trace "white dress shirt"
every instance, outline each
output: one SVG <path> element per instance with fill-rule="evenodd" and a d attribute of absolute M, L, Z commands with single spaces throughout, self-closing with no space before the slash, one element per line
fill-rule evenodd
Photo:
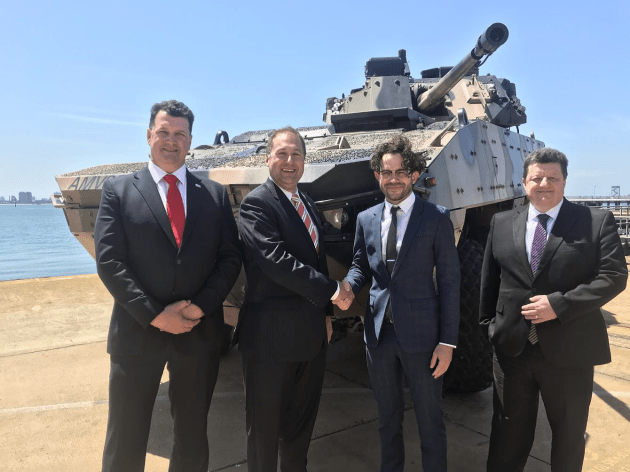
<path fill-rule="evenodd" d="M 413 191 L 404 201 L 397 205 L 400 209 L 397 213 L 397 232 L 396 251 L 399 253 L 404 235 L 409 222 L 409 221 L 416 198 Z M 386 258 L 387 237 L 391 223 L 391 210 L 392 204 L 386 200 L 385 201 L 384 209 L 381 222 L 382 257 L 385 262 Z"/>
<path fill-rule="evenodd" d="M 149 171 L 158 188 L 158 192 L 160 196 L 165 209 L 167 208 L 167 201 L 168 183 L 162 178 L 169 173 L 166 172 L 156 165 L 150 159 L 148 166 Z M 186 197 L 187 191 L 186 166 L 184 165 L 171 174 L 176 176 L 178 180 L 177 185 L 181 195 L 185 213 L 186 216 L 187 212 L 187 201 Z"/>

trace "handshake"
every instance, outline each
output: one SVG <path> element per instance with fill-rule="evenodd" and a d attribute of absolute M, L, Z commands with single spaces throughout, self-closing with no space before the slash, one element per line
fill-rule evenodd
<path fill-rule="evenodd" d="M 339 283 L 340 290 L 336 297 L 332 299 L 332 302 L 342 310 L 344 311 L 348 309 L 352 303 L 354 299 L 354 294 L 348 281 L 344 280 Z"/>

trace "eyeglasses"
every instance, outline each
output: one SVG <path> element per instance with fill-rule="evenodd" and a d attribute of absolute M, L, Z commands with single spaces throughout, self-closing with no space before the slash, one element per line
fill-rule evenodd
<path fill-rule="evenodd" d="M 391 179 L 394 173 L 397 179 L 401 179 L 408 178 L 412 172 L 406 169 L 400 169 L 394 172 L 393 174 L 392 171 L 387 170 L 379 171 L 378 173 L 384 180 L 388 180 Z"/>

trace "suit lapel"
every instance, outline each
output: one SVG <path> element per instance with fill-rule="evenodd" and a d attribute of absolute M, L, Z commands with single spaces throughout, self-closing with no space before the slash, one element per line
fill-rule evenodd
<path fill-rule="evenodd" d="M 405 233 L 403 239 L 399 253 L 397 256 L 394 268 L 392 274 L 393 277 L 402 263 L 414 239 L 423 219 L 424 203 L 421 199 L 416 197 Z"/>
<path fill-rule="evenodd" d="M 537 273 L 540 273 L 551 260 L 560 245 L 564 241 L 564 237 L 563 237 L 574 223 L 577 215 L 572 210 L 568 201 L 564 200 L 556 221 L 553 226 L 552 230 L 545 245 L 538 268 Z"/>
<path fill-rule="evenodd" d="M 383 258 L 383 252 L 381 236 L 381 228 L 383 213 L 385 206 L 384 201 L 373 208 L 373 216 L 371 219 L 371 223 L 370 234 L 372 234 L 374 238 L 373 244 L 375 248 L 374 256 L 377 261 L 376 266 L 376 270 L 381 273 L 384 277 L 391 278 Z"/>
<path fill-rule="evenodd" d="M 267 188 L 267 189 L 271 195 L 275 200 L 279 202 L 280 198 L 278 194 L 279 190 L 270 178 L 268 178 L 262 185 Z"/>
<path fill-rule="evenodd" d="M 186 193 L 186 217 L 183 237 L 182 240 L 182 247 L 189 238 L 195 224 L 201 207 L 202 193 L 203 190 L 201 182 L 187 170 L 186 173 L 187 178 Z"/>
<path fill-rule="evenodd" d="M 525 273 L 533 280 L 533 275 L 530 264 L 527 257 L 526 242 L 526 230 L 528 210 L 529 206 L 525 206 L 515 213 L 513 224 L 513 241 L 516 252 L 516 256 L 525 269 Z"/>
<path fill-rule="evenodd" d="M 158 191 L 157 186 L 150 173 L 147 166 L 135 174 L 134 185 L 143 197 L 149 209 L 162 229 L 167 235 L 169 239 L 176 248 L 177 246 L 169 219 Z"/>

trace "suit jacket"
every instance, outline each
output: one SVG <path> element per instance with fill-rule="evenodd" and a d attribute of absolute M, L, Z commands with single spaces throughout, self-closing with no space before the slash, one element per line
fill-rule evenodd
<path fill-rule="evenodd" d="M 115 355 L 134 355 L 165 347 L 170 338 L 181 352 L 192 352 L 203 343 L 219 341 L 218 334 L 223 323 L 222 305 L 237 277 L 241 266 L 241 258 L 235 221 L 225 189 L 217 183 L 206 179 L 200 179 L 187 172 L 187 214 L 181 248 L 177 247 L 170 223 L 156 185 L 148 169 L 144 168 L 137 172 L 107 181 L 103 187 L 101 202 L 95 226 L 95 242 L 97 269 L 99 276 L 114 298 L 114 304 L 108 338 L 108 353 Z M 160 331 L 149 324 L 167 305 L 182 300 L 192 300 L 204 313 L 202 321 L 188 333 L 174 335 Z"/>
<path fill-rule="evenodd" d="M 564 200 L 543 252 L 537 273 L 533 274 L 526 255 L 525 232 L 528 210 L 527 206 L 494 215 L 489 233 L 482 272 L 480 312 L 480 321 L 497 351 L 509 356 L 516 356 L 522 351 L 527 341 L 530 324 L 521 314 L 521 307 L 529 302 L 529 298 L 538 295 L 546 295 L 558 318 L 536 325 L 540 348 L 548 360 L 560 367 L 590 366 L 611 362 L 606 328 L 600 307 L 612 299 L 625 288 L 628 273 L 614 218 L 610 212 L 584 207 Z"/>
<path fill-rule="evenodd" d="M 241 204 L 238 222 L 239 231 L 244 251 L 244 262 L 247 280 L 247 287 L 245 301 L 240 311 L 236 335 L 241 352 L 265 361 L 298 362 L 315 358 L 326 338 L 325 316 L 333 314 L 330 299 L 337 289 L 337 282 L 329 278 L 323 242 L 322 224 L 315 206 L 310 198 L 300 192 L 300 196 L 318 230 L 320 245 L 317 253 L 305 226 L 292 203 L 272 180 L 268 180 L 248 194 Z"/>
<path fill-rule="evenodd" d="M 459 261 L 454 239 L 454 230 L 446 209 L 416 198 L 391 277 L 383 259 L 381 236 L 381 221 L 385 204 L 382 203 L 360 213 L 358 217 L 354 246 L 353 262 L 347 277 L 355 293 L 371 278 L 370 297 L 365 316 L 365 343 L 376 348 L 388 301 L 391 301 L 392 314 L 399 344 L 407 352 L 432 352 L 440 342 L 453 345 L 457 345 L 459 322 L 459 286 L 460 280 Z M 436 276 L 437 290 L 434 281 L 434 267 Z"/>

